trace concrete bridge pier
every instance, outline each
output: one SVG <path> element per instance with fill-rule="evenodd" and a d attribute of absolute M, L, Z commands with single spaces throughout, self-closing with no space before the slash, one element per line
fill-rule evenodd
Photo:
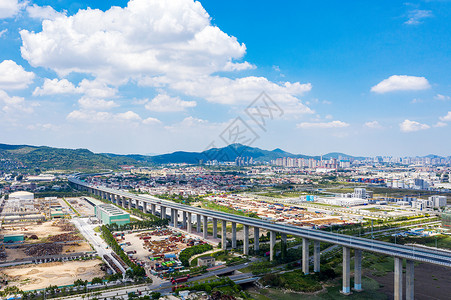
<path fill-rule="evenodd" d="M 274 231 L 270 231 L 270 261 L 273 261 L 275 252 L 274 249 L 275 244 L 276 240 L 276 233 Z"/>
<path fill-rule="evenodd" d="M 285 233 L 281 233 L 281 257 L 284 258 L 286 257 L 287 251 L 287 235 Z"/>
<path fill-rule="evenodd" d="M 227 234 L 226 230 L 227 222 L 224 220 L 222 220 L 221 233 L 221 245 L 223 250 L 226 250 L 227 244 Z"/>
<path fill-rule="evenodd" d="M 244 255 L 248 255 L 249 253 L 249 227 L 248 225 L 244 225 L 244 231 L 243 248 L 243 253 Z"/>
<path fill-rule="evenodd" d="M 187 213 L 188 212 L 184 211 L 182 213 L 182 226 L 183 228 L 187 228 Z"/>
<path fill-rule="evenodd" d="M 314 241 L 313 255 L 314 267 L 314 271 L 315 273 L 320 272 L 320 242 L 318 241 Z"/>
<path fill-rule="evenodd" d="M 164 219 L 162 220 L 166 219 L 166 207 L 162 206 L 160 206 L 160 212 L 161 210 L 160 215 L 161 219 Z"/>
<path fill-rule="evenodd" d="M 259 229 L 258 227 L 254 227 L 254 250 L 256 253 L 259 249 L 259 238 L 260 236 Z"/>
<path fill-rule="evenodd" d="M 156 215 L 156 205 L 155 204 L 151 204 L 151 213 L 152 215 Z"/>
<path fill-rule="evenodd" d="M 217 239 L 218 235 L 217 234 L 217 221 L 219 221 L 215 218 L 212 219 L 213 225 L 213 238 L 216 239 Z"/>
<path fill-rule="evenodd" d="M 362 273 L 362 265 L 361 267 L 362 259 L 362 251 L 357 249 L 355 249 L 354 264 L 354 290 L 360 292 L 358 291 L 362 291 L 362 283 L 361 279 Z"/>
<path fill-rule="evenodd" d="M 203 216 L 203 238 L 206 239 L 208 238 L 208 218 L 207 216 Z"/>
<path fill-rule="evenodd" d="M 310 240 L 305 238 L 303 238 L 302 241 L 302 269 L 304 274 L 307 275 L 309 274 L 309 250 Z"/>
<path fill-rule="evenodd" d="M 148 211 L 147 202 L 141 202 L 143 203 L 142 208 L 143 206 L 143 212 L 147 214 L 148 213 L 147 209 Z"/>
<path fill-rule="evenodd" d="M 176 229 L 178 226 L 178 210 L 176 209 L 172 209 L 174 213 L 173 220 L 173 225 Z"/>
<path fill-rule="evenodd" d="M 350 248 L 346 247 L 343 247 L 343 286 L 342 293 L 348 296 L 351 292 L 350 287 Z"/>
<path fill-rule="evenodd" d="M 410 260 L 406 260 L 406 300 L 414 300 L 414 261 Z"/>
<path fill-rule="evenodd" d="M 131 211 L 132 207 L 132 199 L 130 198 L 128 198 L 128 209 L 130 209 Z"/>
<path fill-rule="evenodd" d="M 237 245 L 237 241 L 236 236 L 237 233 L 236 226 L 237 225 L 236 222 L 232 222 L 232 249 L 236 249 Z"/>
<path fill-rule="evenodd" d="M 197 225 L 196 223 L 197 227 L 197 232 L 200 233 L 201 231 L 201 215 L 199 214 L 197 214 Z"/>
<path fill-rule="evenodd" d="M 192 214 L 193 213 L 189 212 L 186 214 L 188 215 L 187 226 L 187 232 L 190 233 L 191 233 L 192 229 Z"/>
<path fill-rule="evenodd" d="M 402 266 L 403 259 L 401 258 L 395 257 L 394 260 L 394 299 L 397 300 L 403 300 L 403 285 L 402 281 L 403 275 L 403 264 Z"/>

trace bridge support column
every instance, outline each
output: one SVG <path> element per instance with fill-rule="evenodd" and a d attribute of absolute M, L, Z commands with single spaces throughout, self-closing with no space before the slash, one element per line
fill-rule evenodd
<path fill-rule="evenodd" d="M 348 295 L 351 293 L 350 288 L 350 248 L 346 247 L 343 247 L 343 286 L 342 293 L 346 295 Z"/>
<path fill-rule="evenodd" d="M 131 211 L 132 207 L 132 200 L 130 197 L 128 200 L 128 209 L 130 209 Z"/>
<path fill-rule="evenodd" d="M 259 249 L 259 238 L 260 236 L 259 229 L 258 227 L 254 227 L 254 250 L 256 253 Z"/>
<path fill-rule="evenodd" d="M 274 249 L 276 238 L 276 233 L 274 231 L 270 231 L 270 261 L 273 261 L 274 257 Z"/>
<path fill-rule="evenodd" d="M 309 250 L 310 240 L 305 238 L 303 238 L 302 241 L 302 269 L 304 274 L 307 275 L 309 274 Z"/>
<path fill-rule="evenodd" d="M 188 215 L 187 226 L 187 232 L 190 233 L 191 233 L 192 229 L 192 214 L 193 213 L 189 212 L 186 214 Z"/>
<path fill-rule="evenodd" d="M 363 251 L 355 249 L 354 264 L 354 290 L 357 291 L 362 291 L 362 283 L 361 279 L 362 273 L 362 265 L 361 267 L 362 259 L 362 252 Z"/>
<path fill-rule="evenodd" d="M 232 249 L 236 249 L 237 245 L 236 234 L 236 223 L 234 222 L 232 222 Z"/>
<path fill-rule="evenodd" d="M 206 239 L 208 238 L 208 218 L 207 216 L 203 216 L 203 238 Z"/>
<path fill-rule="evenodd" d="M 244 255 L 248 255 L 249 253 L 249 227 L 248 225 L 244 225 L 244 232 L 243 249 L 243 253 Z"/>
<path fill-rule="evenodd" d="M 143 203 L 142 207 L 143 205 L 143 212 L 147 214 L 147 208 L 148 210 L 147 204 L 148 203 L 143 201 L 142 203 Z"/>
<path fill-rule="evenodd" d="M 403 267 L 402 262 L 403 262 L 402 258 L 395 257 L 394 260 L 394 299 L 397 300 L 403 300 L 403 294 L 402 296 L 403 286 L 402 280 L 403 274 Z"/>
<path fill-rule="evenodd" d="M 212 219 L 213 223 L 213 239 L 217 239 L 217 219 L 215 218 Z"/>
<path fill-rule="evenodd" d="M 226 230 L 227 222 L 224 220 L 222 220 L 221 233 L 221 245 L 223 250 L 226 250 L 227 246 L 227 234 Z"/>
<path fill-rule="evenodd" d="M 197 214 L 197 232 L 200 233 L 201 231 L 201 215 Z"/>
<path fill-rule="evenodd" d="M 182 214 L 182 226 L 183 228 L 187 228 L 187 215 L 186 211 L 183 211 Z"/>
<path fill-rule="evenodd" d="M 178 210 L 176 209 L 172 209 L 173 211 L 173 225 L 176 229 L 178 226 Z"/>
<path fill-rule="evenodd" d="M 160 206 L 161 213 L 160 211 L 161 220 L 162 218 L 163 220 L 166 219 L 166 207 L 162 206 Z"/>
<path fill-rule="evenodd" d="M 151 214 L 154 215 L 156 214 L 156 205 L 155 204 L 151 204 Z"/>
<path fill-rule="evenodd" d="M 122 206 L 124 209 L 128 206 L 126 206 L 126 201 L 125 197 L 121 197 Z"/>
<path fill-rule="evenodd" d="M 314 259 L 313 257 L 314 265 L 314 271 L 315 273 L 320 272 L 320 242 L 318 241 L 314 241 L 314 251 L 313 249 L 314 253 L 313 252 Z"/>
<path fill-rule="evenodd" d="M 287 251 L 287 235 L 285 233 L 281 233 L 281 257 L 284 258 L 286 257 Z"/>
<path fill-rule="evenodd" d="M 411 260 L 406 260 L 406 300 L 414 300 L 414 262 Z"/>

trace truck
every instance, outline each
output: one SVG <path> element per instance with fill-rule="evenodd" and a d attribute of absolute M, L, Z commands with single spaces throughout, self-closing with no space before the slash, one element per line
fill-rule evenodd
<path fill-rule="evenodd" d="M 187 274 L 187 276 L 176 278 L 172 277 L 170 281 L 171 281 L 172 285 L 173 284 L 184 282 L 188 282 L 186 281 L 190 278 L 190 274 Z"/>

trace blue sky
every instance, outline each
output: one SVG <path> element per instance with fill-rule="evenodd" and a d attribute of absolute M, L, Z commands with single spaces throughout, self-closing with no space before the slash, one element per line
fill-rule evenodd
<path fill-rule="evenodd" d="M 437 154 L 450 156 L 451 96 L 451 29 L 451 1 L 283 1 L 207 1 L 171 0 L 95 1 L 34 1 L 0 0 L 0 142 L 89 149 L 96 152 L 135 153 L 162 153 L 180 150 L 200 151 L 212 145 L 219 147 L 236 140 L 224 139 L 224 132 L 240 117 L 242 129 L 250 128 L 252 145 L 267 149 L 281 148 L 290 152 L 316 155 L 336 151 L 356 155 L 388 155 L 399 156 Z M 246 113 L 246 109 L 263 91 L 280 110 L 261 127 Z"/>

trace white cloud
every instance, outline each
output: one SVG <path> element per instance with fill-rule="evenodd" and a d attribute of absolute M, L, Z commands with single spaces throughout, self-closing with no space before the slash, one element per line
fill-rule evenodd
<path fill-rule="evenodd" d="M 149 117 L 143 120 L 143 124 L 148 125 L 152 125 L 161 124 L 161 121 L 157 119 L 152 117 Z"/>
<path fill-rule="evenodd" d="M 0 103 L 4 106 L 0 106 L 2 111 L 9 114 L 12 113 L 18 113 L 16 112 L 25 113 L 29 113 L 33 112 L 33 109 L 31 105 L 26 105 L 24 97 L 10 96 L 5 92 L 6 91 L 0 90 Z"/>
<path fill-rule="evenodd" d="M 417 25 L 422 23 L 422 19 L 433 17 L 432 11 L 428 10 L 422 10 L 417 9 L 409 11 L 408 16 L 408 20 L 404 22 L 406 23 L 404 24 L 411 25 Z"/>
<path fill-rule="evenodd" d="M 188 78 L 201 74 L 209 74 L 220 71 L 240 70 L 253 67 L 247 62 L 237 63 L 233 61 L 242 58 L 246 50 L 245 45 L 237 42 L 236 38 L 228 35 L 210 23 L 210 17 L 199 2 L 190 0 L 131 0 L 125 8 L 113 7 L 104 12 L 97 9 L 80 10 L 74 16 L 62 16 L 53 20 L 45 20 L 42 24 L 42 31 L 37 33 L 26 30 L 20 32 L 23 43 L 21 49 L 22 55 L 33 66 L 40 66 L 54 70 L 61 76 L 74 72 L 86 73 L 111 82 L 125 82 L 130 78 L 138 77 L 142 75 L 155 76 L 162 74 L 178 77 L 182 74 Z"/>
<path fill-rule="evenodd" d="M 350 125 L 349 124 L 342 121 L 336 120 L 335 121 L 327 122 L 304 122 L 297 124 L 297 128 L 308 129 L 313 128 L 342 128 L 347 127 Z"/>
<path fill-rule="evenodd" d="M 83 94 L 92 98 L 107 98 L 115 96 L 117 92 L 116 88 L 109 87 L 106 83 L 98 80 L 91 80 L 83 79 L 76 88 L 71 82 L 66 79 L 50 79 L 46 78 L 42 87 L 38 87 L 34 90 L 33 95 L 36 96 L 50 95 L 61 94 L 76 94 L 74 93 Z"/>
<path fill-rule="evenodd" d="M 115 114 L 108 112 L 101 112 L 90 110 L 75 110 L 68 114 L 67 119 L 71 121 L 77 121 L 77 122 L 81 121 L 90 123 L 123 122 L 128 122 L 141 121 L 141 117 L 133 111 L 129 111 L 122 113 Z"/>
<path fill-rule="evenodd" d="M 107 101 L 103 99 L 99 99 L 86 97 L 83 97 L 78 100 L 78 104 L 79 103 L 81 108 L 84 109 L 91 110 L 89 109 L 96 110 L 100 110 L 109 109 L 119 106 L 113 101 Z"/>
<path fill-rule="evenodd" d="M 381 93 L 385 93 L 395 91 L 418 90 L 422 90 L 429 89 L 430 85 L 427 79 L 423 77 L 410 76 L 406 75 L 393 75 L 386 79 L 385 79 L 376 85 L 371 88 L 371 92 Z"/>
<path fill-rule="evenodd" d="M 420 123 L 415 121 L 413 121 L 406 119 L 406 120 L 399 124 L 401 132 L 413 132 L 421 130 L 429 129 L 430 127 L 429 125 Z"/>
<path fill-rule="evenodd" d="M 447 115 L 446 115 L 443 117 L 438 118 L 442 121 L 449 122 L 451 121 L 451 111 L 448 111 Z"/>
<path fill-rule="evenodd" d="M 0 31 L 0 39 L 8 30 L 8 29 L 4 29 Z"/>
<path fill-rule="evenodd" d="M 437 122 L 434 126 L 435 127 L 443 127 L 447 126 L 447 123 L 443 122 L 439 122 L 441 121 Z"/>
<path fill-rule="evenodd" d="M 365 123 L 364 126 L 372 129 L 379 129 L 383 128 L 381 124 L 377 121 L 369 121 Z"/>
<path fill-rule="evenodd" d="M 53 95 L 58 94 L 77 93 L 77 90 L 73 84 L 66 79 L 64 79 L 58 80 L 57 78 L 53 79 L 51 79 L 45 78 L 44 82 L 42 87 L 36 87 L 36 88 L 33 93 L 34 96 Z"/>
<path fill-rule="evenodd" d="M 60 13 L 55 10 L 50 6 L 42 6 L 42 7 L 35 4 L 33 6 L 29 6 L 25 9 L 31 18 L 39 19 L 44 20 L 42 19 L 52 20 L 56 19 L 58 17 L 65 16 L 65 13 Z"/>
<path fill-rule="evenodd" d="M 188 108 L 194 107 L 198 104 L 194 101 L 184 101 L 177 97 L 171 97 L 165 94 L 159 94 L 149 102 L 145 106 L 145 108 L 151 111 L 162 112 L 173 112 L 182 111 Z"/>
<path fill-rule="evenodd" d="M 442 101 L 446 101 L 451 100 L 451 97 L 446 95 L 438 94 L 434 97 L 434 99 Z"/>
<path fill-rule="evenodd" d="M 25 71 L 23 67 L 19 65 L 17 65 L 14 61 L 10 60 L 5 60 L 0 63 L 0 89 L 11 90 L 26 89 L 28 85 L 32 83 L 35 76 L 34 72 L 29 72 Z"/>
<path fill-rule="evenodd" d="M 251 104 L 264 90 L 270 98 L 282 108 L 285 114 L 310 114 L 314 112 L 311 109 L 301 102 L 298 97 L 311 90 L 312 87 L 310 83 L 302 84 L 298 82 L 293 83 L 287 82 L 276 84 L 263 77 L 258 77 L 252 76 L 241 78 L 232 79 L 216 76 L 204 76 L 190 80 L 170 82 L 169 87 L 173 89 L 184 93 L 188 95 L 203 98 L 210 102 L 231 105 L 246 105 Z"/>
<path fill-rule="evenodd" d="M 13 17 L 27 4 L 27 1 L 21 2 L 17 0 L 0 0 L 0 19 L 3 19 Z"/>

